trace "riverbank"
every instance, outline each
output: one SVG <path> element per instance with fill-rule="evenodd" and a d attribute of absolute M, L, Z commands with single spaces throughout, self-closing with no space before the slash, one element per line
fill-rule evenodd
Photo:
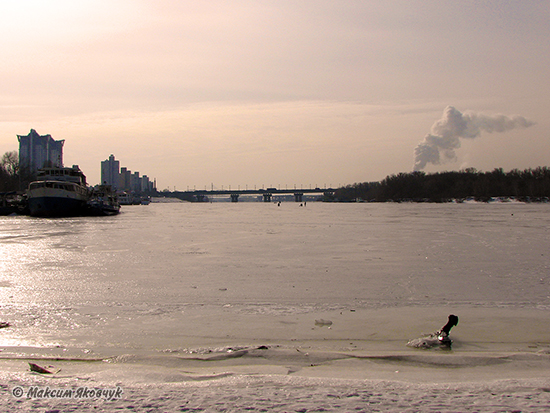
<path fill-rule="evenodd" d="M 163 336 L 163 347 L 154 347 L 153 336 L 145 332 L 147 348 L 131 345 L 124 347 L 74 347 L 68 338 L 65 344 L 40 347 L 4 346 L 0 352 L 0 373 L 5 411 L 30 411 L 38 408 L 47 411 L 106 411 L 121 410 L 139 412 L 193 411 L 380 411 L 413 412 L 422 411 L 465 412 L 488 411 L 547 411 L 550 407 L 550 345 L 543 327 L 549 323 L 547 311 L 492 308 L 455 308 L 462 321 L 450 333 L 455 341 L 452 348 L 415 349 L 406 346 L 407 340 L 428 330 L 436 317 L 427 315 L 434 309 L 408 308 L 411 318 L 403 317 L 402 308 L 358 309 L 345 314 L 338 310 L 316 314 L 304 313 L 290 318 L 267 314 L 254 322 L 254 317 L 243 317 L 232 327 L 240 329 L 238 338 L 210 338 L 204 336 L 192 346 L 166 346 L 168 340 Z M 87 391 L 88 398 L 43 398 L 47 391 Z M 112 400 L 89 392 L 98 390 L 115 391 L 120 388 L 122 393 Z M 252 336 L 266 323 L 272 326 L 271 333 L 255 340 Z M 42 374 L 30 371 L 29 363 L 37 364 L 54 374 Z M 411 319 L 422 319 L 417 325 L 411 327 Z M 289 328 L 302 334 L 288 336 Z M 6 334 L 15 326 L 3 330 Z M 13 394 L 21 390 L 22 397 Z"/>
<path fill-rule="evenodd" d="M 399 412 L 437 411 L 441 412 L 518 411 L 541 412 L 550 409 L 550 379 L 548 375 L 548 355 L 541 353 L 527 357 L 518 355 L 484 357 L 485 364 L 478 365 L 476 374 L 460 374 L 461 369 L 482 362 L 479 356 L 456 358 L 454 363 L 440 364 L 441 358 L 421 355 L 417 358 L 361 359 L 333 360 L 330 366 L 324 365 L 318 368 L 313 364 L 296 372 L 289 371 L 286 364 L 255 366 L 240 364 L 241 358 L 222 358 L 207 367 L 167 367 L 121 357 L 116 361 L 90 362 L 43 360 L 43 364 L 50 364 L 57 369 L 54 375 L 44 375 L 22 370 L 27 360 L 2 360 L 3 406 L 6 411 L 35 411 L 42 408 L 49 412 L 84 411 L 103 412 L 119 410 L 135 412 L 200 411 L 273 411 L 284 412 L 333 411 L 392 411 Z M 73 398 L 43 398 L 49 388 L 50 394 L 57 390 L 72 391 Z M 449 372 L 458 372 L 459 381 L 445 379 Z M 118 394 L 112 400 L 102 394 L 119 390 Z M 311 359 L 318 359 L 328 357 L 310 353 Z M 366 375 L 372 378 L 355 378 Z M 98 388 L 103 391 L 99 397 Z"/>

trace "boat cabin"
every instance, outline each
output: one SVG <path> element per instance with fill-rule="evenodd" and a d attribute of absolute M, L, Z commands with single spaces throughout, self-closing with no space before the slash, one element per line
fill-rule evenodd
<path fill-rule="evenodd" d="M 79 184 L 80 185 L 86 186 L 86 177 L 77 165 L 73 165 L 71 168 L 65 167 L 59 168 L 55 167 L 45 168 L 39 170 L 37 176 L 37 180 L 44 181 L 67 181 Z"/>

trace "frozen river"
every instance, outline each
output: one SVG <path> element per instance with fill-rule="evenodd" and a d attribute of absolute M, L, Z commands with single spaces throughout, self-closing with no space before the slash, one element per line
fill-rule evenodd
<path fill-rule="evenodd" d="M 265 374 L 364 379 L 395 379 L 395 371 L 400 371 L 402 380 L 434 381 L 432 373 L 457 381 L 486 377 L 531 376 L 524 359 L 500 366 L 499 357 L 520 353 L 536 358 L 550 346 L 550 205 L 513 203 L 415 204 L 349 204 L 309 203 L 304 208 L 295 203 L 269 204 L 261 203 L 153 204 L 146 206 L 127 206 L 119 216 L 57 219 L 38 219 L 27 217 L 0 217 L 0 319 L 13 325 L 0 331 L 0 345 L 5 361 L 31 356 L 65 359 L 114 360 L 127 366 L 117 377 L 128 382 L 185 382 L 185 373 L 204 374 L 203 359 L 212 358 L 207 376 Z M 407 340 L 440 328 L 452 312 L 461 319 L 451 334 L 455 342 L 450 354 L 406 348 Z M 87 367 L 97 380 L 114 380 L 108 368 L 93 363 Z M 461 367 L 450 376 L 436 367 L 444 363 Z M 136 364 L 156 373 L 144 376 L 135 373 Z M 548 359 L 533 364 L 547 368 Z M 419 375 L 418 365 L 429 368 Z"/>

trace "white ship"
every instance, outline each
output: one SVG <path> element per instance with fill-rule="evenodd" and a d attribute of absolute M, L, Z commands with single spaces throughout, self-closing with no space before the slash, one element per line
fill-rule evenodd
<path fill-rule="evenodd" d="M 31 216 L 40 217 L 59 217 L 85 215 L 87 206 L 90 195 L 85 176 L 76 164 L 72 168 L 59 168 L 55 167 L 51 168 L 45 168 L 38 171 L 37 181 L 31 182 L 27 191 L 29 212 Z"/>

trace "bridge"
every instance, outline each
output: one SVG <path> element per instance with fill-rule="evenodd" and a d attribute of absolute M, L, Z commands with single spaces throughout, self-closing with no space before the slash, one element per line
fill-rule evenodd
<path fill-rule="evenodd" d="M 172 196 L 184 200 L 198 202 L 206 202 L 210 196 L 230 195 L 231 202 L 238 202 L 240 195 L 263 195 L 263 202 L 271 202 L 274 195 L 284 195 L 293 194 L 294 196 L 295 202 L 302 202 L 304 194 L 322 194 L 328 197 L 332 196 L 337 189 L 331 188 L 327 188 L 323 189 L 319 188 L 309 189 L 288 189 L 269 188 L 265 189 L 254 189 L 234 190 L 230 189 L 224 190 L 207 190 L 177 191 L 171 192 Z"/>

